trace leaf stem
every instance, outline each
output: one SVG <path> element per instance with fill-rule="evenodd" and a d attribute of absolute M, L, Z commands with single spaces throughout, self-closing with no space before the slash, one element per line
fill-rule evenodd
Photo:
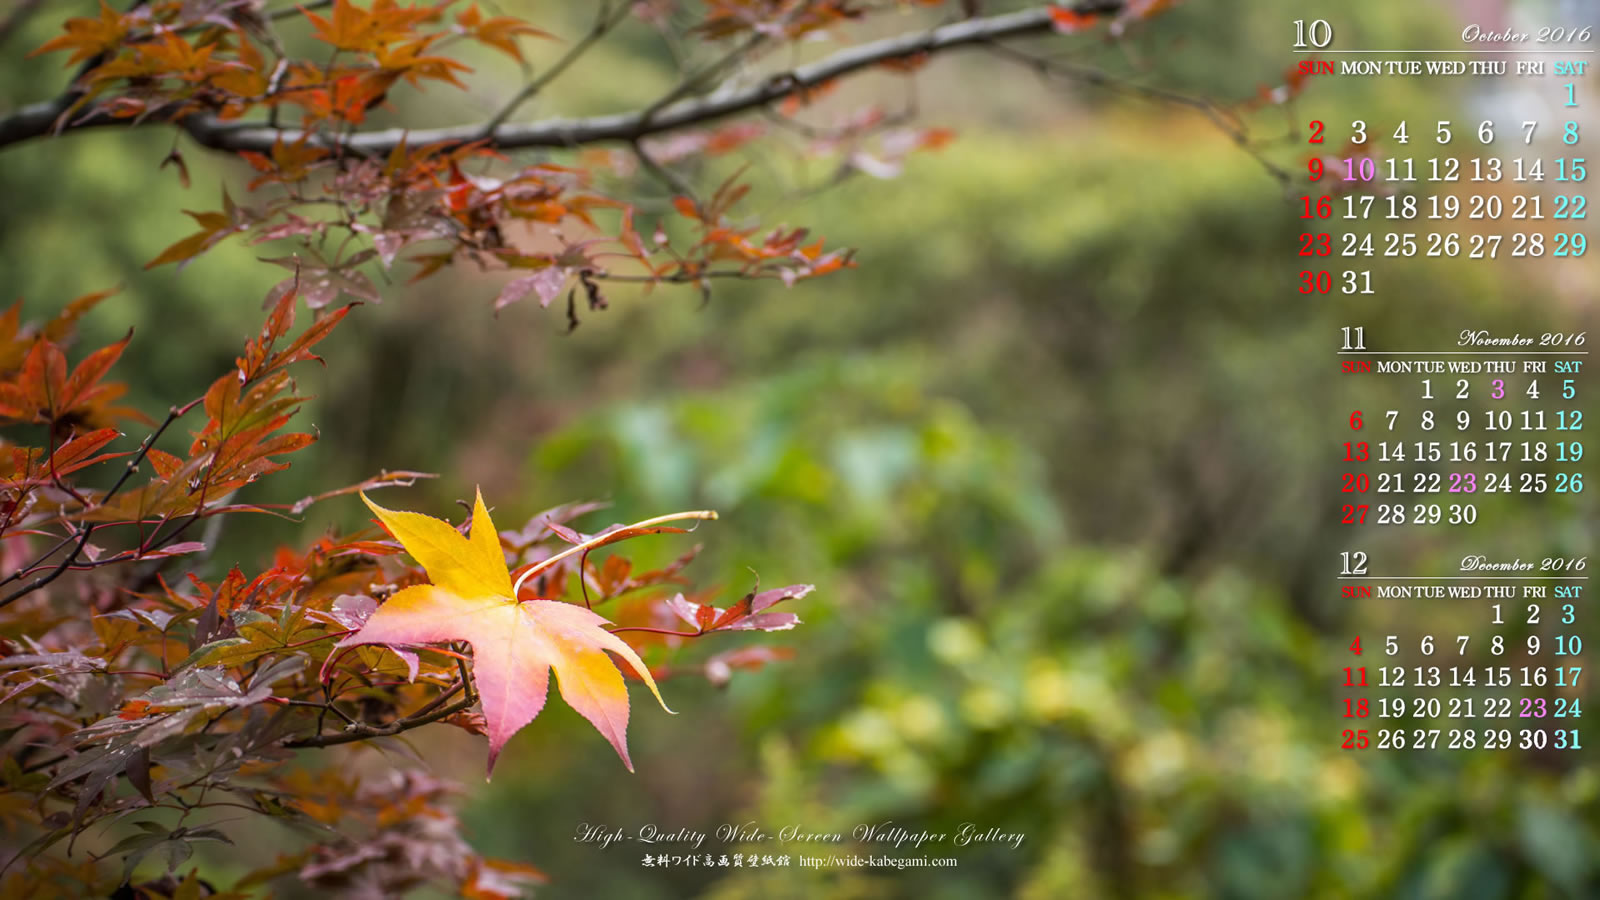
<path fill-rule="evenodd" d="M 586 552 L 616 540 L 613 536 L 616 532 L 652 527 L 670 522 L 690 519 L 701 520 L 714 520 L 719 517 L 715 510 L 698 510 L 668 514 L 639 521 L 604 534 L 594 536 L 534 565 L 522 574 L 513 585 L 512 598 L 516 597 L 524 583 L 531 577 L 549 569 L 559 562 L 574 555 Z"/>
<path fill-rule="evenodd" d="M 465 697 L 470 701 L 474 702 L 478 699 L 475 690 L 475 686 L 468 669 L 464 655 L 457 655 L 456 661 L 460 677 L 461 683 L 465 691 Z"/>
<path fill-rule="evenodd" d="M 700 637 L 711 632 L 704 631 L 690 632 L 643 626 L 623 626 L 609 629 L 610 633 L 614 634 L 624 632 L 638 632 L 690 638 Z"/>

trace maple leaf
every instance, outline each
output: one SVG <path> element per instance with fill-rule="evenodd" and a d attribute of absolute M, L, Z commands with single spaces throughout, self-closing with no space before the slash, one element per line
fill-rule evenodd
<path fill-rule="evenodd" d="M 505 285 L 495 303 L 496 311 L 524 298 L 530 293 L 537 293 L 541 307 L 547 307 L 560 293 L 569 279 L 571 272 L 569 268 L 551 265 L 539 270 L 533 274 L 515 279 Z"/>
<path fill-rule="evenodd" d="M 523 55 L 513 39 L 518 36 L 525 35 L 553 39 L 553 35 L 510 16 L 496 16 L 485 19 L 475 3 L 465 11 L 457 15 L 456 21 L 460 29 L 478 41 L 511 56 L 519 62 L 525 61 Z"/>
<path fill-rule="evenodd" d="M 610 622 L 588 609 L 561 601 L 533 600 L 518 603 L 498 534 L 479 492 L 468 538 L 445 521 L 419 513 L 384 509 L 361 494 L 362 500 L 426 572 L 433 583 L 406 587 L 392 596 L 372 614 L 360 631 L 341 642 L 340 647 L 367 644 L 403 645 L 464 640 L 472 646 L 472 674 L 487 724 L 490 773 L 505 742 L 541 712 L 547 696 L 549 673 L 554 668 L 562 697 L 610 741 L 629 770 L 634 771 L 625 743 L 630 704 L 622 675 L 606 652 L 617 654 L 648 686 L 664 709 L 668 709 L 646 665 L 629 645 L 603 628 Z"/>
<path fill-rule="evenodd" d="M 76 424 L 105 428 L 118 418 L 131 418 L 149 422 L 148 418 L 135 410 L 108 405 L 125 393 L 125 385 L 100 381 L 118 359 L 131 338 L 131 334 L 122 340 L 95 351 L 68 374 L 65 356 L 56 344 L 47 339 L 36 341 L 25 358 L 20 371 L 12 378 L 0 383 L 0 421 L 54 423 L 69 430 Z"/>
<path fill-rule="evenodd" d="M 73 51 L 66 65 L 70 66 L 116 47 L 127 34 L 128 28 L 123 17 L 101 0 L 99 18 L 79 17 L 70 19 L 65 23 L 66 33 L 51 40 L 30 53 L 30 57 L 59 50 L 69 49 Z"/>
<path fill-rule="evenodd" d="M 348 0 L 335 0 L 331 18 L 325 19 L 300 6 L 301 13 L 312 23 L 316 37 L 342 50 L 370 53 L 411 36 L 414 26 L 438 16 L 437 9 L 428 7 L 401 7 L 393 0 L 376 0 L 369 11 L 356 6 Z"/>
<path fill-rule="evenodd" d="M 201 230 L 182 239 L 169 246 L 144 266 L 146 270 L 168 263 L 178 262 L 181 268 L 194 258 L 232 234 L 244 230 L 248 225 L 242 210 L 235 206 L 224 191 L 225 212 L 207 212 L 183 211 L 201 225 Z"/>
<path fill-rule="evenodd" d="M 790 630 L 801 622 L 795 614 L 763 612 L 770 607 L 785 600 L 805 597 L 814 589 L 814 585 L 792 585 L 787 587 L 757 593 L 753 591 L 727 610 L 708 605 L 696 604 L 679 593 L 668 601 L 667 606 L 688 624 L 702 632 L 722 630 L 752 630 L 771 631 Z"/>

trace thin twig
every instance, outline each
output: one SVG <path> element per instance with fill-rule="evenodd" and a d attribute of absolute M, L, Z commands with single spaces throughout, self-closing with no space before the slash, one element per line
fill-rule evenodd
<path fill-rule="evenodd" d="M 482 127 L 482 138 L 492 139 L 495 131 L 511 117 L 520 106 L 535 97 L 606 35 L 626 18 L 630 9 L 630 3 L 625 0 L 620 0 L 614 8 L 609 7 L 609 3 L 603 3 L 590 30 L 549 68 L 526 84 Z"/>
<path fill-rule="evenodd" d="M 402 719 L 385 726 L 369 726 L 344 732 L 318 735 L 284 742 L 282 746 L 293 749 L 324 747 L 357 742 L 375 737 L 390 736 L 441 720 L 471 707 L 476 699 L 464 698 L 458 702 L 424 715 Z"/>
<path fill-rule="evenodd" d="M 62 575 L 73 565 L 88 543 L 89 539 L 100 523 L 89 523 L 81 528 L 76 544 L 54 569 L 0 599 L 0 609 L 29 594 L 46 586 Z M 165 430 L 191 406 L 170 408 L 167 417 L 145 440 L 136 454 L 126 465 L 123 473 L 106 494 L 102 496 L 99 506 L 103 506 L 120 492 Z"/>
<path fill-rule="evenodd" d="M 445 691 L 405 718 L 410 719 L 426 715 L 434 710 L 461 691 L 466 683 L 458 680 Z M 468 697 L 472 697 L 469 691 Z"/>
<path fill-rule="evenodd" d="M 757 32 L 730 52 L 698 70 L 685 76 L 673 89 L 646 107 L 642 114 L 644 121 L 649 123 L 658 114 L 675 102 L 688 96 L 714 77 L 720 75 L 725 69 L 758 49 L 767 39 L 765 34 Z"/>
<path fill-rule="evenodd" d="M 697 283 L 703 279 L 748 279 L 758 277 L 755 273 L 739 270 L 714 270 L 703 272 L 677 272 L 670 275 L 654 276 L 619 274 L 611 274 L 603 272 L 597 272 L 592 275 L 593 279 L 621 283 Z"/>
<path fill-rule="evenodd" d="M 549 569 L 564 559 L 590 550 L 615 540 L 614 535 L 616 531 L 624 531 L 651 527 L 671 522 L 689 519 L 702 520 L 715 520 L 719 515 L 713 510 L 699 510 L 667 514 L 640 521 L 609 532 L 594 536 L 533 565 L 519 577 L 513 586 L 511 597 L 516 597 L 527 579 Z"/>
<path fill-rule="evenodd" d="M 692 638 L 699 637 L 712 632 L 705 631 L 689 632 L 642 626 L 624 626 L 607 629 L 612 634 L 627 632 L 638 632 Z"/>
<path fill-rule="evenodd" d="M 461 682 L 466 692 L 466 697 L 470 700 L 477 701 L 477 696 L 473 680 L 469 671 L 466 665 L 464 655 L 457 655 L 456 660 Z"/>
<path fill-rule="evenodd" d="M 1121 80 L 1097 69 L 1065 63 L 1033 55 L 1001 43 L 994 43 L 988 48 L 998 55 L 1030 67 L 1041 74 L 1054 76 L 1119 91 L 1137 94 L 1148 99 L 1188 107 L 1201 113 L 1238 146 L 1253 157 L 1276 179 L 1286 186 L 1294 179 L 1286 170 L 1264 157 L 1251 143 L 1248 131 L 1242 123 L 1228 111 L 1208 100 L 1157 87 Z"/>
<path fill-rule="evenodd" d="M 702 211 L 701 205 L 691 184 L 683 177 L 655 160 L 639 141 L 633 141 L 630 146 L 636 157 L 647 172 L 662 182 L 672 191 L 689 199 L 697 211 Z"/>
<path fill-rule="evenodd" d="M 331 711 L 345 720 L 348 724 L 358 726 L 362 724 L 331 703 L 320 703 L 313 701 L 298 700 L 290 698 L 274 698 L 272 702 L 293 706 L 309 707 Z"/>
<path fill-rule="evenodd" d="M 2 45 L 25 24 L 26 20 L 42 5 L 43 0 L 18 0 L 11 13 L 0 21 L 0 45 Z"/>
<path fill-rule="evenodd" d="M 292 6 L 276 10 L 269 14 L 268 18 L 275 21 L 297 17 L 302 10 L 310 11 L 325 8 L 333 5 L 333 0 L 309 0 L 309 2 L 300 3 Z"/>

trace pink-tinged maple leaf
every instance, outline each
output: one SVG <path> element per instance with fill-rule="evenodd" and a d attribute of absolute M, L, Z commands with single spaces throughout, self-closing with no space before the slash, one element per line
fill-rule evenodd
<path fill-rule="evenodd" d="M 514 279 L 505 285 L 493 307 L 498 310 L 523 299 L 530 293 L 537 294 L 541 308 L 547 308 L 554 299 L 559 296 L 569 279 L 572 270 L 566 267 L 550 265 L 536 271 L 532 274 Z"/>
<path fill-rule="evenodd" d="M 404 588 L 378 607 L 358 632 L 341 642 L 340 647 L 364 644 L 403 645 L 464 641 L 472 646 L 471 673 L 482 705 L 489 741 L 489 772 L 508 739 L 537 716 L 545 704 L 550 670 L 554 669 L 561 696 L 610 741 L 629 770 L 633 770 L 625 739 L 630 707 L 623 676 L 606 652 L 616 654 L 650 689 L 663 708 L 667 708 L 647 667 L 630 646 L 604 628 L 610 622 L 587 608 L 563 602 L 542 600 L 518 602 L 496 530 L 480 493 L 477 497 L 469 536 L 464 537 L 447 522 L 420 513 L 388 510 L 375 504 L 362 494 L 362 499 L 413 558 L 422 565 L 433 583 Z"/>

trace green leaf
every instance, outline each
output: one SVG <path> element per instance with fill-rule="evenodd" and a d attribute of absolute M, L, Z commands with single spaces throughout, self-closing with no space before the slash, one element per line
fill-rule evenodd
<path fill-rule="evenodd" d="M 242 655 L 237 652 L 240 648 L 248 649 L 252 643 L 250 639 L 241 637 L 232 637 L 210 642 L 200 647 L 175 667 L 175 671 L 209 666 L 234 664 L 231 657 Z M 230 654 L 229 650 L 236 651 Z"/>

